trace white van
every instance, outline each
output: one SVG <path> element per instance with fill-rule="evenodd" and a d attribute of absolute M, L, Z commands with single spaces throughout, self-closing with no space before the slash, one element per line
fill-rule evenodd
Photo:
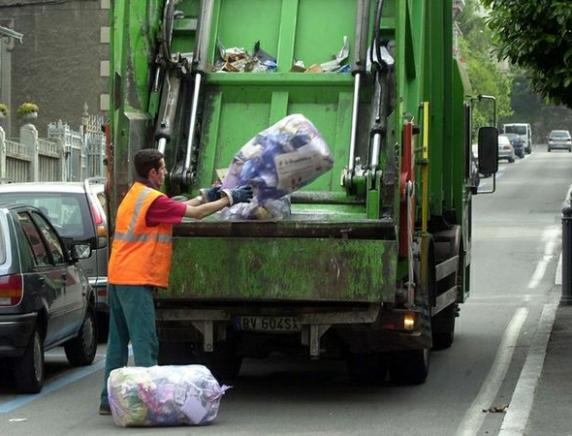
<path fill-rule="evenodd" d="M 530 124 L 524 123 L 513 123 L 509 124 L 503 124 L 503 133 L 507 134 L 508 133 L 518 134 L 524 141 L 525 145 L 524 144 L 525 153 L 530 154 L 532 151 L 532 137 L 531 128 Z"/>

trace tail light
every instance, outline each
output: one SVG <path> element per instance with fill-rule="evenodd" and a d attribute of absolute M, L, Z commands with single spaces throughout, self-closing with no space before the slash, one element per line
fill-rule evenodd
<path fill-rule="evenodd" d="M 107 244 L 107 230 L 104 219 L 98 208 L 97 208 L 92 204 L 90 204 L 92 216 L 93 217 L 96 229 L 96 233 L 98 240 L 98 246 L 103 247 Z"/>
<path fill-rule="evenodd" d="M 21 274 L 14 274 L 12 275 L 8 275 L 0 276 L 0 306 L 17 305 L 21 301 L 23 293 L 23 282 Z"/>

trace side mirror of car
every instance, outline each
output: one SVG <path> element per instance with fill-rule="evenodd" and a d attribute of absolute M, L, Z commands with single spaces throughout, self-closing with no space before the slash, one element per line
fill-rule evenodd
<path fill-rule="evenodd" d="M 70 251 L 71 255 L 71 259 L 76 262 L 82 259 L 88 259 L 91 255 L 91 245 L 88 243 L 82 242 L 80 243 L 73 244 Z"/>
<path fill-rule="evenodd" d="M 482 174 L 495 174 L 498 170 L 498 129 L 494 127 L 480 127 L 478 133 L 478 160 L 479 172 Z"/>

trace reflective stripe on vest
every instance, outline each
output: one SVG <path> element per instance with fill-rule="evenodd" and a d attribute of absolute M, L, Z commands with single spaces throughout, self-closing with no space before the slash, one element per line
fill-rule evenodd
<path fill-rule="evenodd" d="M 130 222 L 129 221 L 127 232 L 121 232 L 115 231 L 114 238 L 115 239 L 127 242 L 143 242 L 154 241 L 170 243 L 173 238 L 169 235 L 163 235 L 159 234 L 151 235 L 146 234 L 142 235 L 135 235 L 134 230 L 138 219 L 141 212 L 144 201 L 148 194 L 152 193 L 152 189 L 146 187 L 141 191 L 136 200 L 134 210 Z"/>

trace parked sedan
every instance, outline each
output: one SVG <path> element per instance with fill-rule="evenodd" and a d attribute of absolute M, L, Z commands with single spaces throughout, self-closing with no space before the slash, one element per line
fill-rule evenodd
<path fill-rule="evenodd" d="M 104 340 L 107 336 L 108 315 L 107 294 L 107 258 L 108 254 L 106 208 L 104 190 L 105 178 L 91 178 L 83 182 L 14 183 L 0 186 L 0 202 L 6 203 L 27 204 L 40 208 L 49 219 L 63 239 L 78 242 L 87 241 L 91 247 L 91 254 L 88 258 L 80 260 L 80 265 L 84 270 L 88 277 L 90 284 L 94 289 L 97 299 L 97 316 L 100 339 Z"/>
<path fill-rule="evenodd" d="M 515 159 L 515 152 L 513 147 L 509 139 L 506 135 L 503 134 L 498 136 L 498 160 L 504 159 L 508 160 L 509 163 L 513 163 Z"/>
<path fill-rule="evenodd" d="M 569 151 L 567 152 L 572 152 L 572 138 L 570 132 L 567 130 L 552 130 L 548 137 L 547 151 L 550 152 L 554 149 L 565 149 Z"/>
<path fill-rule="evenodd" d="M 48 220 L 37 207 L 1 204 L 0 209 L 0 359 L 7 359 L 18 391 L 25 393 L 36 393 L 41 390 L 44 379 L 44 351 L 62 344 L 68 360 L 73 367 L 92 364 L 96 351 L 95 296 L 84 273 L 77 265 L 78 259 L 88 257 L 90 253 L 90 244 L 75 243 L 67 247 Z"/>

